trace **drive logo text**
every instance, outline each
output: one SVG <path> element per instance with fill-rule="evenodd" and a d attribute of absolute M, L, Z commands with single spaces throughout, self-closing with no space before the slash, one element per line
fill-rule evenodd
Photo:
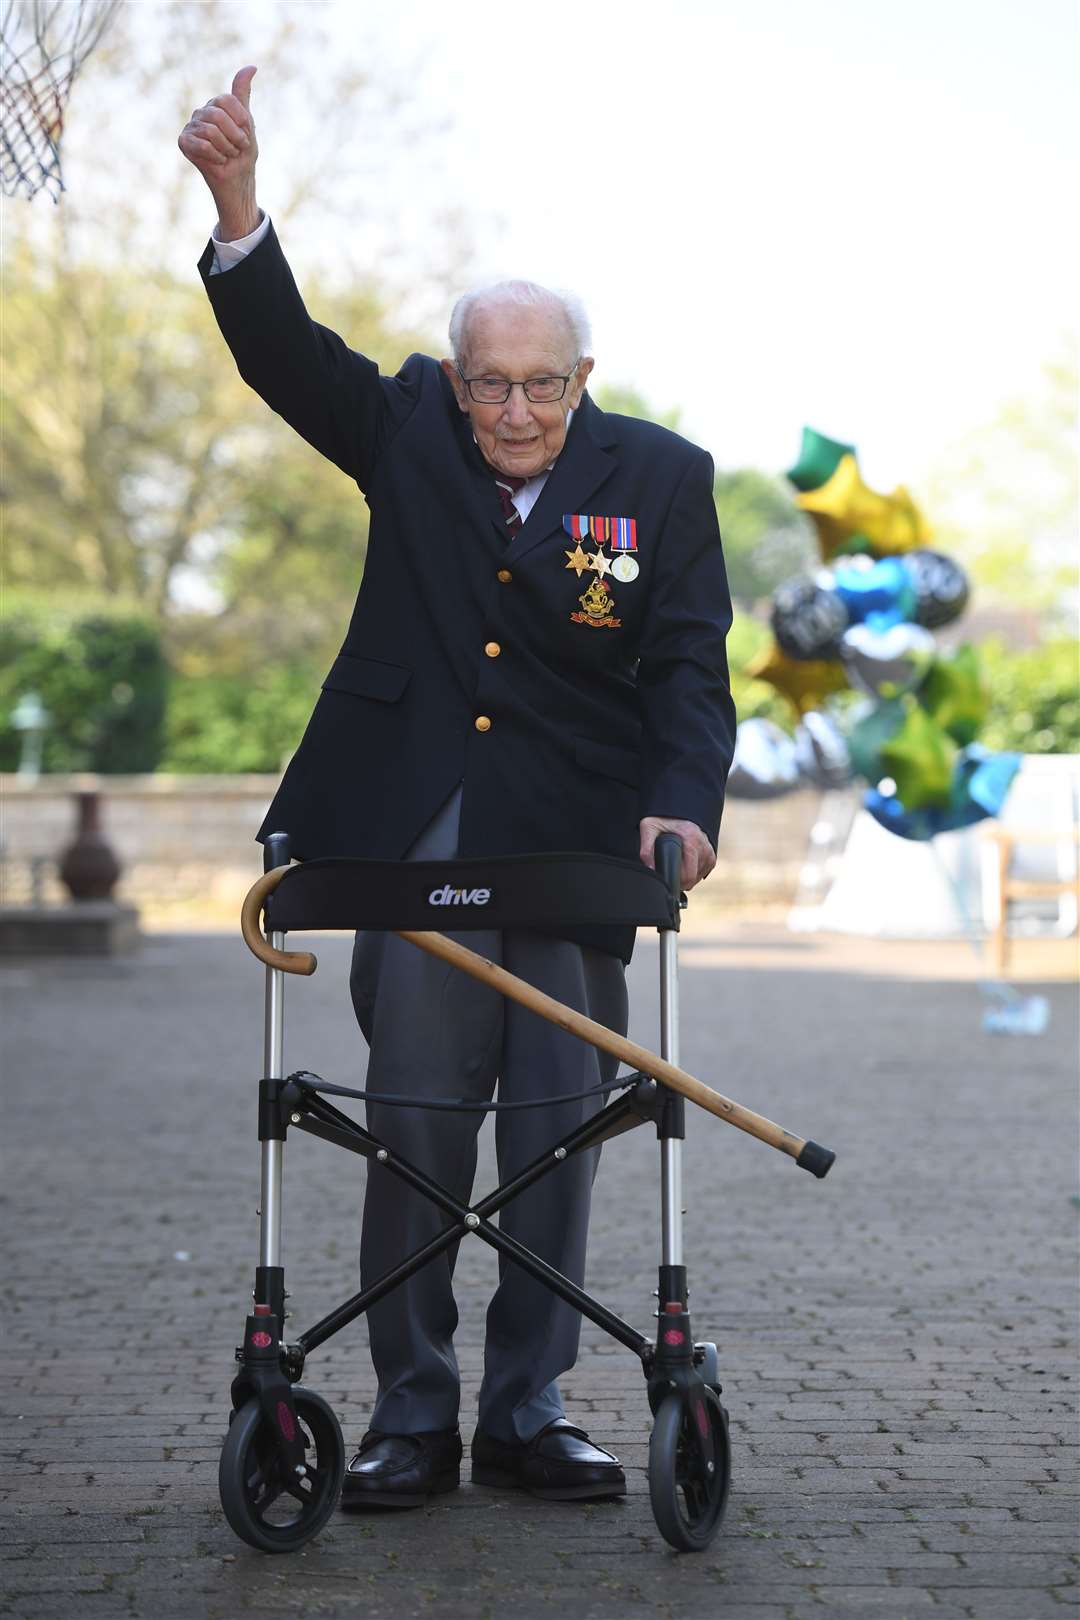
<path fill-rule="evenodd" d="M 489 903 L 491 896 L 491 888 L 479 887 L 468 889 L 452 889 L 448 884 L 432 891 L 428 897 L 428 904 L 442 906 L 447 905 L 484 906 Z"/>

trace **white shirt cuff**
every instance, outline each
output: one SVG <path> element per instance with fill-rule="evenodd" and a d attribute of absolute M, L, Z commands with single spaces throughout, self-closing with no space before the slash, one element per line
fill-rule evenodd
<path fill-rule="evenodd" d="M 270 227 L 270 217 L 264 213 L 260 223 L 252 232 L 241 238 L 227 242 L 221 241 L 217 235 L 217 226 L 214 227 L 211 238 L 214 248 L 215 263 L 210 273 L 222 273 L 232 268 L 248 255 L 264 238 Z"/>

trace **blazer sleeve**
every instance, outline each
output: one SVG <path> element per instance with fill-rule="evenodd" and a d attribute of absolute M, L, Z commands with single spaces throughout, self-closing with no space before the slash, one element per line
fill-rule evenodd
<path fill-rule="evenodd" d="M 236 266 L 213 276 L 214 250 L 211 242 L 197 264 L 217 321 L 243 379 L 308 442 L 366 490 L 375 465 L 385 445 L 411 413 L 420 395 L 422 369 L 408 361 L 396 378 L 382 377 L 373 361 L 352 350 L 339 336 L 310 319 L 272 226 L 262 241 Z"/>
<path fill-rule="evenodd" d="M 725 642 L 733 617 L 713 496 L 713 461 L 701 451 L 687 469 L 676 491 L 660 541 L 642 641 L 637 681 L 643 726 L 640 815 L 690 820 L 704 830 L 716 848 L 727 775 L 733 754 L 736 720 L 730 689 Z"/>

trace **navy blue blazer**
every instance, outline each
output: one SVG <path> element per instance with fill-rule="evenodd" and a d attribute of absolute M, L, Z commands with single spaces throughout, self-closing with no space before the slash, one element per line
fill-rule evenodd
<path fill-rule="evenodd" d="M 695 821 L 715 844 L 736 728 L 724 647 L 731 609 L 712 493 L 713 462 L 703 450 L 657 425 L 601 412 L 585 394 L 552 472 L 524 526 L 508 543 L 494 481 L 437 360 L 414 353 L 393 378 L 309 318 L 273 229 L 237 267 L 211 277 L 212 245 L 198 262 L 214 312 L 242 376 L 278 414 L 360 486 L 371 512 L 364 576 L 344 641 L 258 837 L 286 830 L 297 859 L 336 855 L 399 859 L 458 783 L 462 783 L 461 856 L 580 849 L 636 858 L 639 818 L 653 814 Z M 637 577 L 622 584 L 607 573 L 608 612 L 581 600 L 598 575 L 570 567 L 566 513 L 635 518 Z"/>

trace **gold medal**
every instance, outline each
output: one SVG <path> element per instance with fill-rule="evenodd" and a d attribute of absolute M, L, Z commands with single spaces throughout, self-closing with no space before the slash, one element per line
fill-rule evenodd
<path fill-rule="evenodd" d="M 578 542 L 573 551 L 566 549 L 565 554 L 568 560 L 565 567 L 574 570 L 578 578 L 592 566 L 586 553 Z"/>

